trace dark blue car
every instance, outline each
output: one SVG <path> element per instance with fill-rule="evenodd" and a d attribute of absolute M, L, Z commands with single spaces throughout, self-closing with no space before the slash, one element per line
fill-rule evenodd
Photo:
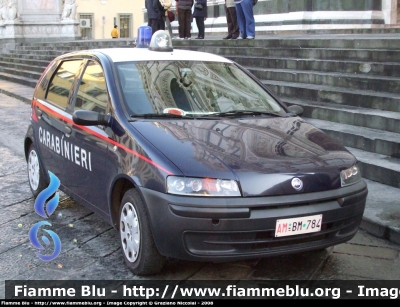
<path fill-rule="evenodd" d="M 88 50 L 65 54 L 53 60 L 38 81 L 32 102 L 31 124 L 27 132 L 24 144 L 28 166 L 29 184 L 35 197 L 49 184 L 49 170 L 60 179 L 62 191 L 106 220 L 120 233 L 122 253 L 129 270 L 138 275 L 154 274 L 162 270 L 166 257 L 215 262 L 265 257 L 321 249 L 350 240 L 356 234 L 362 218 L 368 191 L 357 160 L 350 152 L 323 132 L 300 117 L 302 109 L 295 106 L 287 107 L 255 77 L 235 62 L 213 54 L 173 49 L 168 32 L 159 31 L 154 34 L 149 47 Z"/>

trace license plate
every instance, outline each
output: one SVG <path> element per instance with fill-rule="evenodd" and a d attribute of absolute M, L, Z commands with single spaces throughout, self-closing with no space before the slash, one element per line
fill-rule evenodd
<path fill-rule="evenodd" d="M 277 220 L 276 225 L 275 233 L 275 237 L 279 237 L 309 233 L 318 232 L 321 230 L 322 220 L 322 214 L 319 215 L 307 216 L 287 219 Z"/>

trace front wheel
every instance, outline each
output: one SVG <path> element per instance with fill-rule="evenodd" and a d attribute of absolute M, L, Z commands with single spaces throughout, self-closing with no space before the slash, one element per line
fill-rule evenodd
<path fill-rule="evenodd" d="M 121 246 L 124 259 L 127 266 L 135 275 L 150 275 L 159 273 L 165 265 L 165 258 L 158 251 L 155 245 L 148 218 L 144 202 L 137 190 L 133 188 L 126 192 L 122 200 L 120 208 L 119 230 L 121 242 Z"/>
<path fill-rule="evenodd" d="M 32 143 L 29 148 L 27 162 L 28 176 L 29 184 L 32 194 L 37 198 L 38 194 L 46 188 L 46 184 L 42 169 L 41 168 L 39 158 L 35 147 L 33 143 Z"/>

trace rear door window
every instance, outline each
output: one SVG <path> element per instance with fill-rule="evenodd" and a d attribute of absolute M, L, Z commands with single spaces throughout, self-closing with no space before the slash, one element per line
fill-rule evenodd
<path fill-rule="evenodd" d="M 67 61 L 62 62 L 53 77 L 49 86 L 46 98 L 48 101 L 60 107 L 61 109 L 66 110 L 70 93 L 76 76 L 82 63 L 81 59 L 77 60 L 73 60 Z"/>

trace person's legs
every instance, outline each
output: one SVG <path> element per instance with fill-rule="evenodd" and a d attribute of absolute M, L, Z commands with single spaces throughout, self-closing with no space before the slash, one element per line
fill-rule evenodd
<path fill-rule="evenodd" d="M 164 16 L 160 18 L 159 23 L 159 30 L 164 30 L 166 29 L 165 22 L 165 16 Z"/>
<path fill-rule="evenodd" d="M 240 32 L 240 36 L 245 39 L 247 37 L 246 33 L 245 22 L 245 16 L 242 7 L 243 1 L 242 3 L 236 4 L 235 5 L 237 16 L 238 25 Z"/>
<path fill-rule="evenodd" d="M 228 33 L 227 37 L 224 39 L 228 39 L 232 37 L 233 32 L 233 28 L 231 12 L 230 8 L 226 7 L 226 5 L 224 5 L 226 16 L 227 23 Z"/>
<path fill-rule="evenodd" d="M 229 8 L 229 9 L 232 22 L 232 30 L 231 35 L 232 33 L 232 38 L 236 38 L 238 37 L 240 33 L 239 34 L 239 29 L 238 25 L 236 9 L 235 7 L 233 7 Z"/>
<path fill-rule="evenodd" d="M 200 38 L 204 38 L 205 36 L 205 32 L 204 17 L 196 17 L 196 24 L 198 28 L 198 37 Z"/>
<path fill-rule="evenodd" d="M 185 17 L 184 17 L 185 22 L 184 31 L 184 37 L 191 38 L 191 21 L 192 13 L 190 9 L 186 9 L 188 10 L 184 10 Z"/>
<path fill-rule="evenodd" d="M 158 19 L 149 19 L 148 24 L 152 29 L 152 34 L 154 34 L 159 28 L 159 23 Z"/>
<path fill-rule="evenodd" d="M 244 15 L 245 29 L 245 37 L 255 37 L 255 22 L 253 10 L 253 0 L 242 0 L 241 5 L 242 11 Z"/>
<path fill-rule="evenodd" d="M 179 9 L 178 12 L 178 26 L 179 38 L 184 38 L 185 36 L 185 10 L 181 9 Z"/>

